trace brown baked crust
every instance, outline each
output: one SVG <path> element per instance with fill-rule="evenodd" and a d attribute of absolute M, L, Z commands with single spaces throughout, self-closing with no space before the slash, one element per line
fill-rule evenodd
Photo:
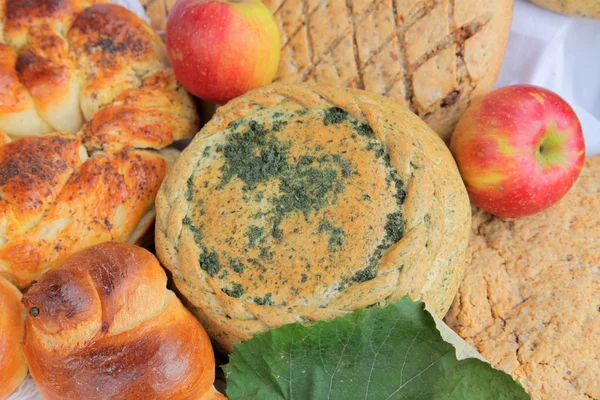
<path fill-rule="evenodd" d="M 78 15 L 68 33 L 68 38 L 72 52 L 77 62 L 84 70 L 82 90 L 82 111 L 88 121 L 101 107 L 110 103 L 123 91 L 143 86 L 142 78 L 159 71 L 164 71 L 169 66 L 165 48 L 158 35 L 154 33 L 150 27 L 129 10 L 112 4 L 101 4 L 85 10 Z"/>
<path fill-rule="evenodd" d="M 564 199 L 546 211 L 534 216 L 504 222 L 480 210 L 474 209 L 471 239 L 468 249 L 465 276 L 457 296 L 446 318 L 446 322 L 496 367 L 504 370 L 520 381 L 535 400 L 573 399 L 580 400 L 600 398 L 598 379 L 600 375 L 600 349 L 597 344 L 600 331 L 600 243 L 600 154 L 588 158 L 577 182 Z"/>
<path fill-rule="evenodd" d="M 471 101 L 493 89 L 500 71 L 512 20 L 513 0 L 390 0 L 376 1 L 354 0 L 263 0 L 278 21 L 281 34 L 282 55 L 276 80 L 287 82 L 316 82 L 363 89 L 390 97 L 419 115 L 445 140 L 449 139 L 456 123 Z M 148 15 L 157 29 L 164 29 L 166 16 L 175 2 L 168 0 L 143 0 Z"/>
<path fill-rule="evenodd" d="M 414 298 L 423 299 L 437 315 L 445 315 L 462 277 L 462 263 L 470 222 L 469 201 L 455 164 L 444 143 L 415 115 L 381 96 L 359 91 L 322 85 L 274 84 L 247 94 L 221 107 L 172 167 L 157 197 L 156 245 L 159 259 L 172 271 L 176 285 L 189 301 L 211 336 L 224 349 L 231 352 L 233 344 L 276 326 L 295 321 L 308 322 L 330 318 L 358 308 L 393 301 L 408 293 Z"/>
<path fill-rule="evenodd" d="M 540 6 L 556 12 L 570 16 L 583 17 L 587 17 L 596 19 L 600 19 L 600 2 L 593 0 L 529 0 L 532 2 Z"/>
<path fill-rule="evenodd" d="M 51 132 L 52 128 L 41 118 L 40 118 L 35 110 L 35 104 L 28 91 L 20 81 L 15 69 L 17 61 L 17 56 L 11 48 L 1 43 L 0 44 L 0 86 L 3 90 L 0 90 L 0 129 L 14 137 L 18 137 L 36 133 L 42 134 Z"/>
<path fill-rule="evenodd" d="M 21 293 L 18 289 L 5 279 L 0 276 L 0 308 L 2 315 L 0 318 L 0 399 L 5 399 L 15 390 L 24 379 L 27 373 L 27 368 L 24 357 L 22 353 L 21 342 L 23 335 L 23 307 L 21 303 Z"/>
<path fill-rule="evenodd" d="M 43 1 L 1 0 L 0 5 L 1 35 L 5 43 L 0 45 L 0 130 L 4 139 L 0 141 L 0 274 L 23 289 L 43 272 L 75 251 L 106 240 L 137 242 L 151 229 L 154 213 L 153 201 L 168 166 L 165 148 L 177 140 L 197 133 L 198 119 L 192 99 L 178 83 L 168 62 L 164 45 L 156 33 L 133 13 L 122 7 L 102 1 L 64 0 Z"/>
<path fill-rule="evenodd" d="M 40 392 L 48 399 L 87 398 L 120 399 L 223 399 L 213 388 L 215 369 L 213 352 L 208 336 L 199 323 L 170 290 L 166 289 L 166 275 L 155 257 L 145 250 L 135 246 L 116 242 L 109 242 L 91 247 L 75 254 L 41 278 L 22 299 L 28 314 L 25 324 L 24 351 L 31 373 Z"/>
<path fill-rule="evenodd" d="M 128 241 L 147 213 L 153 214 L 153 202 L 161 182 L 166 173 L 167 165 L 159 153 L 141 150 L 127 149 L 97 153 L 82 163 L 80 159 L 72 160 L 77 166 L 76 171 L 65 165 L 65 159 L 56 157 L 50 150 L 48 156 L 64 169 L 52 169 L 50 164 L 41 168 L 38 163 L 45 161 L 45 157 L 35 159 L 32 169 L 27 168 L 29 160 L 20 153 L 16 160 L 9 154 L 13 147 L 19 148 L 26 141 L 33 142 L 32 147 L 44 147 L 51 145 L 56 136 L 48 135 L 38 138 L 29 138 L 14 142 L 4 147 L 7 151 L 0 165 L 3 174 L 19 171 L 19 175 L 6 175 L 6 182 L 0 187 L 1 193 L 10 193 L 14 200 L 7 196 L 0 203 L 0 212 L 6 225 L 5 229 L 7 240 L 0 249 L 0 258 L 4 271 L 0 272 L 9 276 L 19 287 L 26 287 L 48 269 L 74 252 L 85 248 L 92 244 L 110 240 Z M 78 143 L 77 139 L 71 139 L 75 147 Z M 36 151 L 35 156 L 45 154 Z M 10 168 L 15 161 L 20 163 Z M 23 199 L 33 199 L 23 203 Z"/>
<path fill-rule="evenodd" d="M 9 137 L 1 131 L 0 132 L 0 145 L 3 145 L 9 143 L 11 141 L 10 137 Z"/>
<path fill-rule="evenodd" d="M 118 144 L 127 147 L 161 149 L 169 145 L 174 141 L 190 136 L 190 132 L 197 132 L 198 120 L 187 117 L 195 114 L 194 106 L 191 101 L 181 102 L 180 99 L 188 97 L 185 91 L 178 83 L 170 70 L 155 72 L 142 80 L 141 86 L 122 91 L 110 104 L 100 109 L 91 121 L 82 128 L 81 135 L 88 149 L 101 149 L 104 143 Z M 138 106 L 144 104 L 143 109 Z"/>

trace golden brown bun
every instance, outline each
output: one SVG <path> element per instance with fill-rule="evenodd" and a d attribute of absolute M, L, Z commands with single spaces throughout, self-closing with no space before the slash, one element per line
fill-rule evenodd
<path fill-rule="evenodd" d="M 274 84 L 246 94 L 221 107 L 174 164 L 157 195 L 156 245 L 159 258 L 173 273 L 176 285 L 189 301 L 211 336 L 228 352 L 234 344 L 270 328 L 296 321 L 307 322 L 331 318 L 362 307 L 394 301 L 407 294 L 424 300 L 437 315 L 444 316 L 460 284 L 470 223 L 468 196 L 453 159 L 443 142 L 417 116 L 388 99 L 362 91 L 320 85 Z"/>
<path fill-rule="evenodd" d="M 596 0 L 529 0 L 538 5 L 553 11 L 570 16 L 585 17 L 600 19 L 600 1 Z"/>
<path fill-rule="evenodd" d="M 5 279 L 0 276 L 0 389 L 0 399 L 4 399 L 14 391 L 24 379 L 27 373 L 27 367 L 22 353 L 21 342 L 23 335 L 23 323 L 24 311 L 21 301 L 21 293 L 18 289 Z"/>
<path fill-rule="evenodd" d="M 154 216 L 154 198 L 172 157 L 172 151 L 165 149 L 175 140 L 191 136 L 197 131 L 198 119 L 192 99 L 178 83 L 169 65 L 163 43 L 150 27 L 131 12 L 117 5 L 101 4 L 105 1 L 59 0 L 48 1 L 0 0 L 1 31 L 4 44 L 0 43 L 0 155 L 0 274 L 23 289 L 45 271 L 74 252 L 103 241 L 114 240 L 138 243 L 151 228 Z"/>
<path fill-rule="evenodd" d="M 448 140 L 459 118 L 473 100 L 493 89 L 500 71 L 512 20 L 513 0 L 439 0 L 435 1 L 413 0 L 327 0 L 309 1 L 287 0 L 263 0 L 277 20 L 281 34 L 282 55 L 276 80 L 287 82 L 316 82 L 363 89 L 389 97 L 409 108 L 426 121 L 443 139 Z M 174 0 L 142 0 L 155 29 L 164 30 L 167 13 L 174 5 Z"/>
<path fill-rule="evenodd" d="M 0 274 L 5 274 L 21 287 L 26 287 L 46 270 L 69 255 L 92 244 L 113 239 L 128 241 L 133 235 L 139 222 L 147 223 L 144 217 L 147 213 L 153 214 L 153 202 L 161 182 L 166 173 L 167 165 L 159 153 L 133 149 L 119 149 L 96 153 L 89 159 L 80 140 L 63 134 L 52 134 L 41 137 L 24 138 L 0 147 L 0 189 L 5 196 L 0 201 L 0 215 L 5 225 L 0 225 Z M 11 175 L 12 171 L 18 171 L 18 175 Z"/>
<path fill-rule="evenodd" d="M 46 399 L 219 399 L 223 398 L 213 387 L 215 368 L 214 356 L 208 336 L 202 327 L 172 292 L 166 289 L 166 274 L 154 256 L 145 250 L 135 246 L 116 242 L 107 242 L 74 254 L 66 261 L 43 276 L 37 284 L 33 285 L 22 299 L 28 313 L 25 324 L 24 353 L 37 386 Z"/>
<path fill-rule="evenodd" d="M 600 154 L 586 159 L 585 165 L 575 185 L 560 202 L 539 214 L 514 220 L 504 221 L 478 209 L 473 208 L 473 222 L 464 279 L 454 302 L 446 318 L 446 323 L 471 344 L 495 367 L 504 370 L 522 383 L 534 400 L 584 400 L 600 398 L 600 343 Z"/>

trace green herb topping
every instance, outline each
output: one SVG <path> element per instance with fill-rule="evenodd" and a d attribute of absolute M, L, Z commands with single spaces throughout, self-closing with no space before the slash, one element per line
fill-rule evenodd
<path fill-rule="evenodd" d="M 270 292 L 266 294 L 264 298 L 258 297 L 254 297 L 254 300 L 255 304 L 260 305 L 272 306 L 273 304 L 271 297 L 272 295 Z"/>
<path fill-rule="evenodd" d="M 256 243 L 263 237 L 264 233 L 264 229 L 254 225 L 253 225 L 248 228 L 247 234 L 249 241 L 249 246 L 252 248 L 256 247 Z"/>
<path fill-rule="evenodd" d="M 340 108 L 336 107 L 333 107 L 325 111 L 324 124 L 325 125 L 337 124 L 347 120 L 350 116 L 348 112 Z"/>
<path fill-rule="evenodd" d="M 307 218 L 312 211 L 320 210 L 335 199 L 337 195 L 343 191 L 344 180 L 352 176 L 352 166 L 340 155 L 326 155 L 319 158 L 309 155 L 299 156 L 296 163 L 289 162 L 289 145 L 282 143 L 277 139 L 275 125 L 271 131 L 255 121 L 250 121 L 243 125 L 244 132 L 233 131 L 229 136 L 228 140 L 221 150 L 225 159 L 221 181 L 219 188 L 223 187 L 236 176 L 245 183 L 245 190 L 251 190 L 259 183 L 274 179 L 278 179 L 280 196 L 270 199 L 272 207 L 268 215 L 271 222 L 270 233 L 274 239 L 281 239 L 284 231 L 279 227 L 286 215 L 296 212 L 301 212 Z M 250 247 L 255 247 L 258 240 L 263 238 L 264 232 L 252 227 L 248 233 Z M 338 229 L 332 242 L 334 247 L 343 243 L 343 234 Z M 236 124 L 230 123 L 229 128 L 234 130 L 243 127 L 240 120 Z"/>
<path fill-rule="evenodd" d="M 221 290 L 230 297 L 239 298 L 244 294 L 244 290 L 241 284 L 233 283 L 232 288 L 233 289 L 223 288 Z"/>
<path fill-rule="evenodd" d="M 221 268 L 219 261 L 218 254 L 214 251 L 207 252 L 205 248 L 203 252 L 204 253 L 200 254 L 199 261 L 200 267 L 208 273 L 212 277 L 217 275 Z"/>

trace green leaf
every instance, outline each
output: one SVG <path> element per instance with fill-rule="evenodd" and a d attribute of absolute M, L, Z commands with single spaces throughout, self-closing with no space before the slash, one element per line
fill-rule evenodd
<path fill-rule="evenodd" d="M 454 345 L 443 341 L 434 319 L 421 302 L 414 302 L 406 297 L 384 308 L 375 307 L 354 312 L 329 322 L 321 321 L 309 326 L 293 324 L 274 329 L 236 346 L 225 369 L 228 376 L 228 395 L 231 400 L 242 399 L 296 399 L 303 400 L 400 399 L 404 400 L 447 399 L 463 400 L 478 399 L 511 400 L 530 399 L 525 390 L 506 373 L 494 369 L 487 363 L 477 358 L 457 359 Z M 460 350 L 467 357 L 478 354 L 466 344 Z M 456 344 L 463 340 L 446 332 Z"/>

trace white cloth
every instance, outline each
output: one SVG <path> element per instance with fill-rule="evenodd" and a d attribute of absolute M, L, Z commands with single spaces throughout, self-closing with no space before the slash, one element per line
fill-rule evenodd
<path fill-rule="evenodd" d="M 565 99 L 574 109 L 582 125 L 588 155 L 600 153 L 600 21 L 590 19 L 566 17 L 536 6 L 524 0 L 516 0 L 515 9 L 509 43 L 497 87 L 520 83 L 527 83 L 543 87 L 555 92 Z"/>
<path fill-rule="evenodd" d="M 588 155 L 600 153 L 600 21 L 588 19 L 566 17 L 538 7 L 524 0 L 516 0 L 515 9 L 509 43 L 497 87 L 520 83 L 528 83 L 544 87 L 561 95 L 574 109 L 582 123 Z M 43 400 L 37 391 L 30 376 L 7 400 Z M 114 2 L 129 8 L 145 20 L 149 21 L 139 0 L 114 0 Z"/>

